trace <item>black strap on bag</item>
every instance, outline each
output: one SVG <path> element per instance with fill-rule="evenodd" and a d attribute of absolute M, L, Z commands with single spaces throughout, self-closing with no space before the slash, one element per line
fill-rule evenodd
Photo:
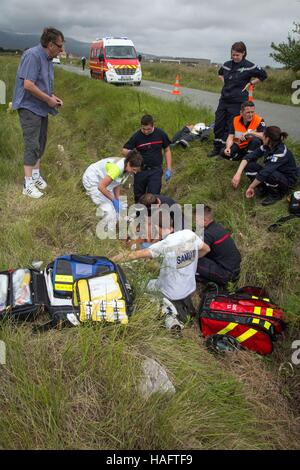
<path fill-rule="evenodd" d="M 48 331 L 54 329 L 61 330 L 63 327 L 68 326 L 68 327 L 72 326 L 71 322 L 68 321 L 66 315 L 66 311 L 62 310 L 62 311 L 58 309 L 56 313 L 54 314 L 50 320 L 44 323 L 40 324 L 36 324 L 32 326 L 32 333 L 40 333 Z M 73 313 L 72 311 L 69 313 Z"/>
<path fill-rule="evenodd" d="M 289 206 L 288 205 L 289 215 L 280 218 L 273 224 L 268 227 L 268 232 L 272 232 L 276 231 L 278 227 L 279 227 L 290 220 L 300 217 L 300 201 L 299 197 L 300 191 L 295 191 L 288 196 Z M 300 166 L 299 169 L 300 171 Z"/>
<path fill-rule="evenodd" d="M 290 215 L 279 218 L 275 223 L 270 225 L 267 230 L 270 232 L 272 232 L 276 231 L 278 227 L 282 226 L 284 223 L 296 218 L 300 218 L 300 215 L 292 214 L 290 214 Z"/>
<path fill-rule="evenodd" d="M 235 338 L 229 335 L 224 335 L 214 334 L 207 337 L 205 344 L 208 350 L 213 353 L 220 355 L 220 354 L 223 355 L 227 352 L 231 352 L 239 350 L 243 349 L 242 348 L 242 347 Z"/>

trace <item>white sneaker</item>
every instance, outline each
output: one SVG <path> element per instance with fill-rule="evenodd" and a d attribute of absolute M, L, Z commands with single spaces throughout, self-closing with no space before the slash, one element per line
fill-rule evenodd
<path fill-rule="evenodd" d="M 163 296 L 162 303 L 162 308 L 161 310 L 164 315 L 165 321 L 165 326 L 167 329 L 179 331 L 183 329 L 184 325 L 177 319 L 178 313 L 174 305 L 169 300 L 164 297 Z"/>
<path fill-rule="evenodd" d="M 24 187 L 23 190 L 23 195 L 26 195 L 32 198 L 39 198 L 43 196 L 43 193 L 36 187 L 34 183 L 33 183 L 28 186 L 29 187 Z"/>
<path fill-rule="evenodd" d="M 33 184 L 40 190 L 42 190 L 46 189 L 47 185 L 46 181 L 41 177 L 43 176 L 39 176 L 39 178 L 35 180 L 33 180 Z"/>

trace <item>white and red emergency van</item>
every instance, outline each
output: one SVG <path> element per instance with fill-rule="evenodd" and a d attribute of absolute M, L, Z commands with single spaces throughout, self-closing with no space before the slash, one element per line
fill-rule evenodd
<path fill-rule="evenodd" d="M 140 62 L 142 58 L 141 55 L 137 55 L 133 42 L 125 37 L 106 37 L 92 42 L 90 50 L 90 73 L 92 78 L 102 79 L 109 83 L 120 84 L 128 84 L 139 85 L 141 84 L 142 74 Z"/>

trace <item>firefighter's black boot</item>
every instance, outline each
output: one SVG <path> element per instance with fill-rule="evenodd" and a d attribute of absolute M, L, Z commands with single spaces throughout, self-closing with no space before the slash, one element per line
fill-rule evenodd
<path fill-rule="evenodd" d="M 261 204 L 264 206 L 272 205 L 273 204 L 282 199 L 283 195 L 279 190 L 274 188 L 270 189 L 268 187 L 268 194 L 266 198 L 262 200 Z"/>
<path fill-rule="evenodd" d="M 220 153 L 221 149 L 219 148 L 214 147 L 211 151 L 207 153 L 207 156 L 210 157 L 214 157 L 220 155 Z"/>
<path fill-rule="evenodd" d="M 262 183 L 256 187 L 255 190 L 255 195 L 258 197 L 266 197 L 269 193 L 266 186 Z"/>

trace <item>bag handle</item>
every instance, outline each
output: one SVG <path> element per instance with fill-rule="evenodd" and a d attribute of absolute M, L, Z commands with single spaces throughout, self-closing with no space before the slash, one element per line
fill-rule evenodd
<path fill-rule="evenodd" d="M 76 262 L 88 264 L 96 264 L 99 260 L 99 258 L 94 257 L 87 255 L 71 255 L 71 260 Z M 100 257 L 104 260 L 108 260 L 109 262 L 108 258 L 104 257 Z"/>

